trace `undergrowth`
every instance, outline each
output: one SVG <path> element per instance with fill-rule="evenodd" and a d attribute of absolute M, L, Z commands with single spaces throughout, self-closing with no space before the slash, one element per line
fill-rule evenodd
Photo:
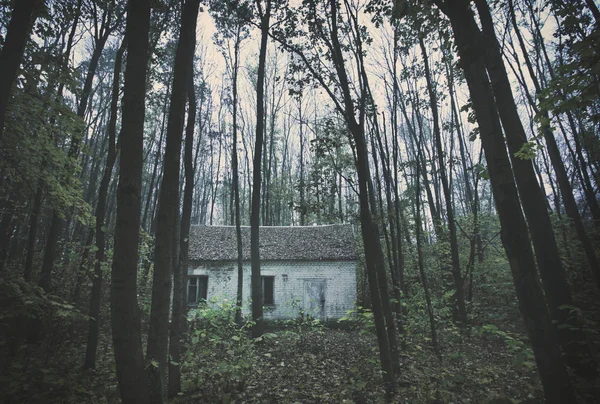
<path fill-rule="evenodd" d="M 203 307 L 190 312 L 182 359 L 183 393 L 171 401 L 178 404 L 205 403 L 383 403 L 387 399 L 382 388 L 377 346 L 370 311 L 360 308 L 329 328 L 309 317 L 272 324 L 262 338 L 252 340 L 248 334 L 252 323 L 236 324 L 233 304 L 223 302 L 217 306 Z M 406 316 L 405 334 L 400 337 L 401 370 L 392 402 L 415 403 L 531 403 L 542 402 L 543 394 L 530 348 L 519 325 L 507 322 L 505 318 L 485 318 L 474 305 L 471 317 L 479 322 L 462 332 L 442 316 L 438 317 L 440 341 L 440 357 L 433 350 L 427 327 L 416 319 L 422 316 L 416 308 Z M 11 358 L 3 348 L 2 360 L 5 365 L 0 370 L 0 403 L 119 403 L 109 327 L 105 324 L 102 330 L 97 369 L 92 371 L 82 371 L 84 348 L 79 336 L 85 335 L 87 319 L 67 306 L 57 305 L 58 309 L 45 313 L 48 317 L 42 326 L 47 333 L 42 343 L 36 345 L 23 343 Z M 3 338 L 0 343 L 5 349 L 11 341 Z"/>

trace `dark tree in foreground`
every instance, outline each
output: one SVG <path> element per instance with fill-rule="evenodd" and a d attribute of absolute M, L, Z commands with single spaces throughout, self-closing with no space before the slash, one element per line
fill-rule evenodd
<path fill-rule="evenodd" d="M 256 0 L 256 6 L 260 20 L 261 37 L 256 89 L 256 129 L 253 168 L 253 182 L 250 225 L 251 229 L 251 286 L 252 308 L 252 318 L 255 323 L 252 329 L 252 336 L 256 338 L 262 336 L 264 328 L 261 273 L 260 264 L 260 247 L 259 234 L 261 199 L 261 167 L 264 136 L 264 87 L 266 58 L 272 7 L 272 0 L 267 0 L 263 7 L 262 0 Z"/>
<path fill-rule="evenodd" d="M 525 322 L 548 402 L 555 403 L 574 402 L 575 398 L 564 363 L 561 356 L 557 333 L 551 321 L 535 268 L 535 262 L 528 235 L 527 227 L 522 212 L 510 162 L 503 136 L 494 96 L 486 69 L 481 35 L 468 1 L 460 0 L 436 0 L 436 4 L 450 19 L 458 52 L 469 90 L 485 153 L 491 185 L 501 224 L 501 238 L 510 263 L 520 310 Z"/>
<path fill-rule="evenodd" d="M 186 327 L 186 314 L 187 310 L 186 289 L 188 273 L 189 234 L 190 230 L 194 184 L 193 153 L 194 132 L 196 120 L 196 110 L 197 106 L 193 75 L 193 64 L 188 71 L 187 91 L 188 101 L 188 113 L 185 134 L 184 157 L 184 167 L 185 185 L 183 198 L 179 240 L 180 240 L 179 254 L 175 257 L 176 261 L 173 273 L 173 289 L 172 318 L 169 339 L 169 354 L 168 397 L 175 397 L 181 390 L 181 367 L 182 341 Z"/>
<path fill-rule="evenodd" d="M 35 19 L 36 12 L 44 4 L 44 0 L 19 0 L 15 2 L 10 22 L 7 28 L 6 38 L 0 54 L 0 137 L 1 139 L 4 127 L 6 109 L 13 84 L 16 79 L 18 70 L 21 63 L 26 42 L 29 39 L 31 28 Z"/>
<path fill-rule="evenodd" d="M 171 298 L 171 278 L 174 264 L 179 260 L 175 251 L 178 251 L 177 219 L 179 215 L 179 182 L 181 149 L 187 88 L 186 81 L 189 81 L 189 72 L 192 66 L 195 47 L 196 25 L 200 0 L 187 0 L 183 7 L 181 28 L 175 57 L 172 90 L 167 130 L 163 177 L 161 183 L 157 216 L 155 252 L 151 315 L 148 337 L 147 359 L 152 365 L 149 370 L 152 403 L 163 403 L 165 394 L 168 353 L 169 321 Z"/>
<path fill-rule="evenodd" d="M 146 404 L 150 401 L 142 347 L 140 318 L 137 297 L 138 246 L 140 229 L 143 150 L 143 139 L 145 108 L 146 76 L 149 55 L 148 44 L 150 21 L 150 3 L 145 0 L 130 0 L 128 4 L 126 35 L 128 39 L 128 53 L 126 62 L 125 83 L 122 105 L 122 118 L 119 181 L 117 191 L 117 210 L 111 283 L 111 321 L 116 370 L 121 398 L 124 404 L 137 403 Z"/>
<path fill-rule="evenodd" d="M 101 289 L 103 278 L 102 267 L 105 261 L 106 239 L 107 228 L 105 218 L 108 193 L 114 165 L 117 157 L 116 138 L 116 130 L 120 82 L 123 56 L 126 48 L 126 38 L 124 38 L 116 54 L 112 88 L 110 119 L 108 127 L 108 147 L 107 160 L 100 186 L 98 193 L 98 200 L 95 213 L 96 219 L 96 246 L 97 250 L 95 255 L 94 272 L 90 302 L 90 318 L 84 367 L 90 369 L 95 367 L 99 333 L 101 294 Z"/>
<path fill-rule="evenodd" d="M 524 212 L 528 223 L 532 242 L 552 318 L 560 324 L 570 324 L 577 329 L 577 323 L 565 307 L 574 305 L 570 296 L 566 272 L 561 260 L 550 217 L 546 208 L 546 199 L 537 180 L 531 159 L 521 158 L 520 153 L 526 145 L 527 138 L 512 93 L 508 77 L 494 30 L 492 18 L 487 1 L 477 0 L 476 3 L 482 25 L 482 40 L 485 44 L 485 60 L 495 98 L 499 116 L 505 133 L 515 178 Z M 590 354 L 584 335 L 561 326 L 559 334 L 562 346 L 566 353 L 566 362 L 581 374 L 592 380 L 596 378 L 595 363 L 589 358 Z"/>
<path fill-rule="evenodd" d="M 310 33 L 297 33 L 292 23 L 287 32 L 278 32 L 276 38 L 284 48 L 298 56 L 302 64 L 327 93 L 339 114 L 344 118 L 350 139 L 355 151 L 355 164 L 358 176 L 360 215 L 360 224 L 365 253 L 366 269 L 379 349 L 379 354 L 386 390 L 390 394 L 395 388 L 395 375 L 399 370 L 396 330 L 392 313 L 384 257 L 380 240 L 380 232 L 374 218 L 378 209 L 369 166 L 369 156 L 365 131 L 367 112 L 367 106 L 371 107 L 372 100 L 365 68 L 363 49 L 363 39 L 356 12 L 347 3 L 344 9 L 349 21 L 340 21 L 340 10 L 337 1 L 331 0 L 320 7 L 314 2 L 305 2 L 302 17 L 309 23 Z M 360 77 L 358 84 L 360 90 L 359 101 L 355 102 L 352 91 L 352 84 L 346 66 L 344 50 L 348 49 L 340 40 L 342 29 L 350 29 L 353 33 L 353 44 Z M 325 73 L 319 56 L 312 55 L 310 47 L 292 43 L 292 39 L 302 38 L 303 34 L 308 36 L 309 40 L 322 42 L 327 47 L 332 67 L 325 68 L 335 72 L 334 76 L 329 73 Z M 336 83 L 329 85 L 330 79 Z M 324 10 L 325 18 L 321 15 Z"/>

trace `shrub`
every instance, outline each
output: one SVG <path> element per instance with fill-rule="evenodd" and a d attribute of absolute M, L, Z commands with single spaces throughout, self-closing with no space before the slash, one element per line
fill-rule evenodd
<path fill-rule="evenodd" d="M 185 390 L 202 390 L 202 396 L 207 399 L 211 397 L 226 397 L 244 389 L 245 384 L 249 376 L 249 372 L 254 363 L 254 342 L 249 338 L 248 330 L 252 323 L 247 322 L 242 325 L 235 324 L 235 304 L 226 300 L 218 302 L 212 307 L 205 305 L 190 311 L 188 318 L 188 331 L 186 335 L 184 344 L 185 350 L 181 364 Z"/>

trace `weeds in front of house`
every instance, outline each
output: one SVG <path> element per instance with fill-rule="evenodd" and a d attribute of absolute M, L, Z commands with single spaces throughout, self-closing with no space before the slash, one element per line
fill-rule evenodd
<path fill-rule="evenodd" d="M 185 351 L 181 361 L 184 392 L 173 402 L 183 404 L 212 402 L 217 403 L 295 403 L 376 403 L 385 401 L 371 311 L 361 308 L 349 313 L 341 321 L 338 328 L 325 327 L 319 320 L 305 316 L 282 322 L 258 339 L 249 338 L 250 323 L 236 324 L 234 303 L 223 300 L 190 312 L 185 342 Z M 428 340 L 427 323 L 417 321 L 422 317 L 417 310 L 409 312 L 401 348 L 401 372 L 398 380 L 396 401 L 415 403 L 487 403 L 494 398 L 501 398 L 508 402 L 534 402 L 541 394 L 539 379 L 520 328 L 509 331 L 504 321 L 493 321 L 471 326 L 470 336 L 459 333 L 451 323 L 439 319 L 441 342 L 441 362 L 435 354 Z M 0 376 L 2 394 L 21 400 L 11 402 L 54 403 L 118 403 L 119 399 L 109 329 L 103 328 L 96 371 L 81 372 L 83 346 L 77 343 L 76 335 L 82 334 L 87 324 L 77 313 L 63 312 L 69 306 L 53 305 L 57 310 L 53 318 L 58 327 L 45 327 L 54 337 L 46 340 L 61 341 L 51 349 L 47 346 L 28 346 L 27 354 L 20 352 Z M 474 311 L 473 318 L 483 318 L 478 311 Z M 7 347 L 8 340 L 0 340 Z"/>
<path fill-rule="evenodd" d="M 240 326 L 235 321 L 235 313 L 236 307 L 234 302 L 223 300 L 210 305 L 206 305 L 190 311 L 188 318 L 188 330 L 185 341 L 183 359 L 181 363 L 184 389 L 190 391 L 198 390 L 206 397 L 220 397 L 225 400 L 237 392 L 243 391 L 252 367 L 256 364 L 255 342 L 248 337 L 248 330 L 252 324 L 247 322 Z"/>
<path fill-rule="evenodd" d="M 326 327 L 318 320 L 304 316 L 279 322 L 261 338 L 253 340 L 249 337 L 249 322 L 241 326 L 235 324 L 234 307 L 226 303 L 210 308 L 206 307 L 191 313 L 186 352 L 182 361 L 185 393 L 175 401 L 180 404 L 201 402 L 288 403 L 382 403 L 387 399 L 381 385 L 381 377 L 372 314 L 369 310 L 361 308 L 351 312 L 341 319 L 337 328 Z M 535 399 L 541 395 L 541 390 L 535 370 L 529 366 L 529 356 L 522 362 L 515 362 L 515 350 L 527 351 L 516 335 L 499 333 L 491 326 L 475 328 L 469 337 L 455 335 L 450 325 L 441 330 L 446 338 L 441 348 L 441 361 L 428 342 L 427 333 L 417 332 L 417 326 L 402 338 L 401 365 L 396 401 L 422 403 L 433 402 L 486 403 L 499 398 L 508 403 Z"/>

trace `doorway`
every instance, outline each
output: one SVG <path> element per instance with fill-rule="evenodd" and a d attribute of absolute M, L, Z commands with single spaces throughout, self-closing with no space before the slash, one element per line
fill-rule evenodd
<path fill-rule="evenodd" d="M 326 281 L 325 279 L 304 279 L 304 297 L 303 301 L 304 311 L 304 315 L 307 316 L 324 321 L 325 319 L 325 303 Z"/>

